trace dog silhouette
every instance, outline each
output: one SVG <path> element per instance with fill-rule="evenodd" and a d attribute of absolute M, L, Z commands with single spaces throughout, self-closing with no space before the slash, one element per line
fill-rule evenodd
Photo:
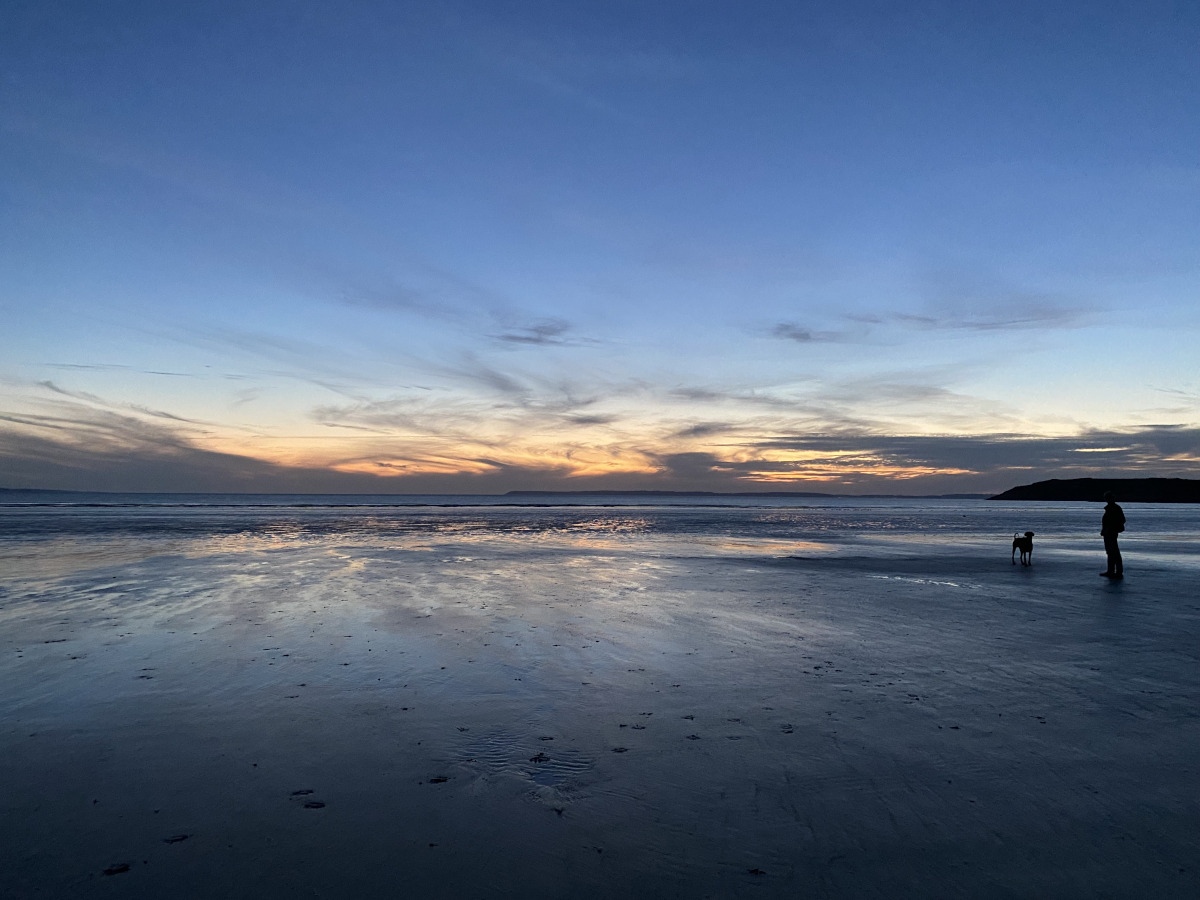
<path fill-rule="evenodd" d="M 1026 531 L 1023 536 L 1019 533 L 1014 533 L 1012 545 L 1012 561 L 1015 566 L 1018 550 L 1020 553 L 1020 560 L 1022 565 L 1027 566 L 1031 565 L 1032 551 L 1034 532 Z"/>

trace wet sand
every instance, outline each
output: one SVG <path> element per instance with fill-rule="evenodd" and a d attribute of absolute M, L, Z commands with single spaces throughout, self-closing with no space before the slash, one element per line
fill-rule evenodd
<path fill-rule="evenodd" d="M 646 538 L 553 540 L 423 538 L 374 544 L 273 539 L 41 544 L 5 559 L 0 598 L 0 851 L 0 896 L 69 898 L 698 897 L 934 898 L 1200 896 L 1200 607 L 1192 568 L 1128 557 L 1124 583 L 1096 578 L 1101 555 L 1036 549 L 1033 568 L 1012 567 L 1005 547 L 925 551 L 916 543 L 869 555 L 826 552 L 818 545 L 675 543 Z"/>

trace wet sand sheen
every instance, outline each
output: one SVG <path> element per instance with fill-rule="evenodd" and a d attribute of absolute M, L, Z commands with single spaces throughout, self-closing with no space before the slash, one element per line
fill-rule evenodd
<path fill-rule="evenodd" d="M 1012 570 L 1003 552 L 857 557 L 800 549 L 794 557 L 713 542 L 699 549 L 680 542 L 421 538 L 410 543 L 325 540 L 159 553 L 131 538 L 118 562 L 5 582 L 2 708 L 4 896 L 108 897 L 809 896 L 826 897 L 1195 896 L 1200 682 L 1196 665 L 1200 612 L 1176 569 L 1144 569 L 1120 585 L 1093 585 L 1071 554 L 1042 550 L 1032 571 Z"/>

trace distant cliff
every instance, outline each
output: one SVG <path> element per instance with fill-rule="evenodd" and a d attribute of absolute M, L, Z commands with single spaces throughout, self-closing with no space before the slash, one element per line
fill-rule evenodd
<path fill-rule="evenodd" d="M 1176 478 L 1081 478 L 1064 480 L 1054 479 L 1016 487 L 990 498 L 996 500 L 1067 501 L 1087 501 L 1102 502 L 1104 491 L 1112 491 L 1119 502 L 1186 503 L 1200 503 L 1200 480 Z"/>

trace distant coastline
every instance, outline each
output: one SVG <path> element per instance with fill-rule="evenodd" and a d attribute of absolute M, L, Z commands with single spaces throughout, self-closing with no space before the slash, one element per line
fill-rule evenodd
<path fill-rule="evenodd" d="M 1076 479 L 1053 479 L 1016 487 L 987 499 L 994 500 L 1043 501 L 1073 501 L 1102 502 L 1105 491 L 1112 491 L 1119 502 L 1174 503 L 1200 503 L 1200 480 L 1177 478 L 1080 478 Z"/>

